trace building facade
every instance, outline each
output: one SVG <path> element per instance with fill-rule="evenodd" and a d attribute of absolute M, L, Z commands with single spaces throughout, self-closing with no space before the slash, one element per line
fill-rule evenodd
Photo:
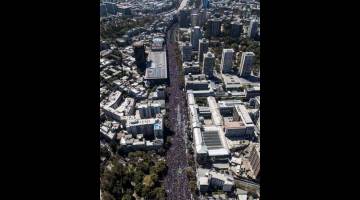
<path fill-rule="evenodd" d="M 232 69 L 233 64 L 233 60 L 234 50 L 232 49 L 223 49 L 221 63 L 220 68 L 222 73 L 230 73 Z"/>
<path fill-rule="evenodd" d="M 248 32 L 248 37 L 253 39 L 253 37 L 254 39 L 257 33 L 258 27 L 258 25 L 259 25 L 257 20 L 253 19 L 254 20 L 251 20 L 249 25 Z"/>
<path fill-rule="evenodd" d="M 220 35 L 221 31 L 221 20 L 219 19 L 211 19 L 209 20 L 208 21 L 208 32 L 210 36 L 216 37 Z"/>
<path fill-rule="evenodd" d="M 179 11 L 179 24 L 180 28 L 185 28 L 189 27 L 190 23 L 190 12 L 192 12 L 188 9 L 186 8 Z"/>
<path fill-rule="evenodd" d="M 236 21 L 235 22 L 231 22 L 231 31 L 230 33 L 231 37 L 235 38 L 240 37 L 240 34 L 241 36 L 243 30 L 243 26 L 240 22 Z"/>
<path fill-rule="evenodd" d="M 150 103 L 148 104 L 140 104 L 138 107 L 139 112 L 141 119 L 149 118 L 154 117 L 156 117 L 156 113 L 157 114 L 161 112 L 161 105 L 158 103 Z"/>
<path fill-rule="evenodd" d="M 196 13 L 192 13 L 191 16 L 191 23 L 192 27 L 199 26 L 199 15 Z"/>
<path fill-rule="evenodd" d="M 251 72 L 253 67 L 253 63 L 255 56 L 256 55 L 252 52 L 243 52 L 241 58 L 241 60 L 239 68 L 239 75 L 243 77 L 246 77 L 251 75 Z"/>
<path fill-rule="evenodd" d="M 186 42 L 185 45 L 182 46 L 182 61 L 185 62 L 191 62 L 192 60 L 192 45 L 188 42 Z"/>
<path fill-rule="evenodd" d="M 148 139 L 149 138 L 154 138 L 154 137 L 158 138 L 162 138 L 163 132 L 163 123 L 162 119 L 158 118 L 152 118 L 148 119 L 136 119 L 128 120 L 126 124 L 126 129 L 128 133 L 135 137 L 139 134 L 143 134 L 144 138 Z"/>
<path fill-rule="evenodd" d="M 202 0 L 202 7 L 205 9 L 209 8 L 210 2 L 209 4 L 209 0 Z"/>
<path fill-rule="evenodd" d="M 199 26 L 195 26 L 195 27 L 191 29 L 191 34 L 190 38 L 193 50 L 198 51 L 199 47 L 199 40 L 201 37 L 202 36 L 200 27 Z"/>
<path fill-rule="evenodd" d="M 207 75 L 209 77 L 213 77 L 213 72 L 215 65 L 215 57 L 213 53 L 209 52 L 208 52 L 204 54 L 203 63 L 203 74 Z"/>
<path fill-rule="evenodd" d="M 133 45 L 134 54 L 135 60 L 135 62 L 138 68 L 143 69 L 146 67 L 146 62 L 145 47 L 143 43 L 144 42 L 138 41 L 140 42 L 135 42 Z"/>
<path fill-rule="evenodd" d="M 183 62 L 183 64 L 184 74 L 186 75 L 191 73 L 192 74 L 197 74 L 201 73 L 199 62 Z"/>
<path fill-rule="evenodd" d="M 258 144 L 254 145 L 250 154 L 249 160 L 254 176 L 254 177 L 258 177 L 260 170 L 260 146 L 261 145 Z"/>
<path fill-rule="evenodd" d="M 199 44 L 198 59 L 199 63 L 201 63 L 202 65 L 204 54 L 208 52 L 209 41 L 207 39 L 203 38 L 199 40 Z"/>
<path fill-rule="evenodd" d="M 206 22 L 207 16 L 207 14 L 205 10 L 203 9 L 201 9 L 198 14 L 198 20 L 199 26 L 204 26 Z"/>

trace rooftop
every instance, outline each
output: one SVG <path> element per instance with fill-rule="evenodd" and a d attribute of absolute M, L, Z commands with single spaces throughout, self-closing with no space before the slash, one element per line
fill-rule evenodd
<path fill-rule="evenodd" d="M 151 51 L 149 54 L 148 58 L 150 63 L 150 68 L 149 66 L 146 70 L 145 76 L 145 79 L 166 79 L 167 77 L 167 63 L 166 52 L 164 51 Z"/>

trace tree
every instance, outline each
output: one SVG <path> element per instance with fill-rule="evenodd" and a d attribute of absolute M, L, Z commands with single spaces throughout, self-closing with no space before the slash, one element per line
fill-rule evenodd
<path fill-rule="evenodd" d="M 152 174 L 156 174 L 160 176 L 164 175 L 167 169 L 166 162 L 162 160 L 155 163 L 155 167 L 154 165 L 150 170 L 151 175 Z"/>
<path fill-rule="evenodd" d="M 189 181 L 189 186 L 192 193 L 195 193 L 197 189 L 197 185 L 196 181 L 192 180 L 193 181 Z"/>
<path fill-rule="evenodd" d="M 146 174 L 150 173 L 149 172 L 150 167 L 148 162 L 144 159 L 144 161 L 139 163 L 138 166 L 141 171 Z"/>
<path fill-rule="evenodd" d="M 166 193 L 164 188 L 162 187 L 156 187 L 153 191 L 152 189 L 151 195 L 154 199 L 161 200 L 165 200 L 166 196 Z"/>
<path fill-rule="evenodd" d="M 172 144 L 171 139 L 171 137 L 167 137 L 165 142 L 164 146 L 166 149 L 170 148 L 171 144 Z"/>
<path fill-rule="evenodd" d="M 102 200 L 116 200 L 114 196 L 113 196 L 109 193 L 106 191 L 105 190 L 102 194 Z"/>
<path fill-rule="evenodd" d="M 224 34 L 225 36 L 229 36 L 230 34 L 231 24 L 229 22 L 225 22 L 224 25 Z"/>
<path fill-rule="evenodd" d="M 154 186 L 155 182 L 154 184 L 153 177 L 150 175 L 146 175 L 145 177 L 144 175 L 143 182 L 143 183 L 145 186 L 146 187 L 150 188 Z"/>
<path fill-rule="evenodd" d="M 150 199 L 150 188 L 145 186 L 146 187 L 142 187 L 141 196 L 142 197 L 144 197 L 146 199 Z"/>
<path fill-rule="evenodd" d="M 189 180 L 195 180 L 196 179 L 194 170 L 190 167 L 187 167 L 185 170 L 185 172 Z"/>
<path fill-rule="evenodd" d="M 231 46 L 232 49 L 234 49 L 234 51 L 238 51 L 239 50 L 238 45 L 237 43 L 232 43 Z"/>
<path fill-rule="evenodd" d="M 122 200 L 132 200 L 132 196 L 130 194 L 126 193 L 121 199 Z"/>
<path fill-rule="evenodd" d="M 136 193 L 136 194 L 141 195 L 143 187 L 143 184 L 141 183 L 139 183 L 135 185 L 134 189 Z"/>
<path fill-rule="evenodd" d="M 137 185 L 138 184 L 142 183 L 144 176 L 144 172 L 140 170 L 135 170 L 134 177 L 134 181 Z"/>

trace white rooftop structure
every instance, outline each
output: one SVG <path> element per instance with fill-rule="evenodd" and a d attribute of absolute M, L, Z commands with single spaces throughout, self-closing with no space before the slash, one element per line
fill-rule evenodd
<path fill-rule="evenodd" d="M 227 90 L 230 89 L 238 89 L 242 86 L 241 81 L 239 77 L 235 75 L 226 74 L 222 74 L 222 78 L 225 85 L 225 87 Z"/>
<path fill-rule="evenodd" d="M 215 97 L 207 97 L 208 104 L 212 115 L 212 118 L 214 125 L 219 126 L 220 126 L 224 124 L 223 119 L 220 113 L 218 104 L 217 103 Z"/>
<path fill-rule="evenodd" d="M 167 64 L 166 51 L 151 51 L 149 54 L 148 58 L 150 63 L 150 67 L 146 68 L 145 77 L 145 79 L 166 79 L 167 77 Z"/>
<path fill-rule="evenodd" d="M 113 107 L 111 108 L 117 107 L 119 103 L 121 98 L 120 98 L 122 93 L 120 91 L 116 91 L 112 93 L 111 93 L 108 98 L 106 103 L 102 106 L 105 107 Z"/>
<path fill-rule="evenodd" d="M 193 93 L 187 93 L 188 101 L 188 105 L 192 105 L 196 104 L 196 103 Z"/>
<path fill-rule="evenodd" d="M 241 117 L 241 121 L 245 123 L 246 124 L 253 124 L 253 122 L 250 116 L 249 115 L 247 110 L 244 105 L 236 105 L 235 108 L 237 112 L 238 112 L 240 117 Z"/>

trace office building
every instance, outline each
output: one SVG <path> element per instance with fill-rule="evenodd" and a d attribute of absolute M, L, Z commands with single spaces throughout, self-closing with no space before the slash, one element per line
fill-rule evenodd
<path fill-rule="evenodd" d="M 198 60 L 200 64 L 201 63 L 202 65 L 204 53 L 207 53 L 208 51 L 209 41 L 207 39 L 203 38 L 199 40 L 198 56 Z"/>
<path fill-rule="evenodd" d="M 106 17 L 107 15 L 106 5 L 104 3 L 100 3 L 100 17 Z"/>
<path fill-rule="evenodd" d="M 208 20 L 208 29 L 207 29 L 210 36 L 216 37 L 220 35 L 221 31 L 221 20 L 216 18 L 215 18 Z"/>
<path fill-rule="evenodd" d="M 251 73 L 253 66 L 253 62 L 255 58 L 255 54 L 252 52 L 243 52 L 241 58 L 241 60 L 239 70 L 239 75 L 243 77 L 246 77 L 251 75 Z"/>
<path fill-rule="evenodd" d="M 253 39 L 256 35 L 258 30 L 258 21 L 254 19 L 253 18 L 250 22 L 250 24 L 248 28 L 248 37 Z"/>
<path fill-rule="evenodd" d="M 246 98 L 247 99 L 256 98 L 254 97 L 260 96 L 260 86 L 251 86 L 253 87 L 249 87 L 245 88 L 245 92 L 244 90 Z"/>
<path fill-rule="evenodd" d="M 233 114 L 234 109 L 235 105 L 239 105 L 244 103 L 240 100 L 232 99 L 228 100 L 224 100 L 218 101 L 219 109 L 222 116 L 232 116 Z"/>
<path fill-rule="evenodd" d="M 251 139 L 253 136 L 255 128 L 255 126 L 249 114 L 244 105 L 240 104 L 238 104 L 234 106 L 233 115 L 233 121 L 225 123 L 225 133 L 227 137 L 237 138 L 246 139 Z"/>
<path fill-rule="evenodd" d="M 209 0 L 202 0 L 202 7 L 205 9 L 209 8 L 210 2 L 209 4 Z"/>
<path fill-rule="evenodd" d="M 199 63 L 200 62 L 183 62 L 183 66 L 184 72 L 185 75 L 190 74 L 197 74 L 201 73 L 201 69 Z"/>
<path fill-rule="evenodd" d="M 214 170 L 211 170 L 203 168 L 197 168 L 197 175 L 196 173 L 197 179 L 197 185 L 200 192 L 203 193 L 208 192 L 210 188 L 219 189 L 225 192 L 231 192 L 233 189 L 235 185 L 234 179 L 232 175 L 218 172 Z"/>
<path fill-rule="evenodd" d="M 133 48 L 134 52 L 135 62 L 138 68 L 141 69 L 145 69 L 146 65 L 146 58 L 145 51 L 145 47 L 142 41 L 138 41 L 138 42 L 133 43 Z"/>
<path fill-rule="evenodd" d="M 199 47 L 199 40 L 201 37 L 201 31 L 199 26 L 195 26 L 195 27 L 191 29 L 191 33 L 190 38 L 193 50 L 198 51 Z"/>
<path fill-rule="evenodd" d="M 257 178 L 260 172 L 260 146 L 259 144 L 255 144 L 253 147 L 251 152 L 250 153 L 249 160 L 254 176 L 254 178 Z"/>
<path fill-rule="evenodd" d="M 128 133 L 135 137 L 139 134 L 141 134 L 147 139 L 156 137 L 157 138 L 162 138 L 163 136 L 163 120 L 160 118 L 152 118 L 148 119 L 131 119 L 127 121 L 126 125 L 126 129 Z"/>
<path fill-rule="evenodd" d="M 108 99 L 107 99 L 102 102 L 101 101 L 100 108 L 104 109 L 103 110 L 105 115 L 113 119 L 113 120 L 120 121 L 122 116 L 123 116 L 123 113 L 118 111 L 117 109 L 120 105 L 122 93 L 119 91 L 115 91 L 109 95 Z"/>
<path fill-rule="evenodd" d="M 204 74 L 211 78 L 212 76 L 213 78 L 213 72 L 215 65 L 215 57 L 213 53 L 209 52 L 208 52 L 204 54 L 203 63 L 203 74 Z"/>
<path fill-rule="evenodd" d="M 231 31 L 230 33 L 231 37 L 235 38 L 240 37 L 240 34 L 241 36 L 243 29 L 243 25 L 238 21 L 234 21 L 236 22 L 231 22 Z"/>
<path fill-rule="evenodd" d="M 258 117 L 256 122 L 256 126 L 260 132 L 260 109 L 258 112 Z"/>
<path fill-rule="evenodd" d="M 202 98 L 211 96 L 215 96 L 215 93 L 212 87 L 208 87 L 210 88 L 206 90 L 188 90 L 188 92 L 193 94 L 194 96 L 194 97 L 198 98 Z"/>
<path fill-rule="evenodd" d="M 209 82 L 206 78 L 204 74 L 192 75 L 193 74 L 189 75 L 185 75 L 185 86 L 186 90 L 208 90 L 209 88 Z"/>
<path fill-rule="evenodd" d="M 136 99 L 127 97 L 123 102 L 116 110 L 118 112 L 123 114 L 123 116 L 132 115 L 133 115 L 134 111 L 135 100 Z"/>
<path fill-rule="evenodd" d="M 185 45 L 182 46 L 182 52 L 181 50 L 182 56 L 182 61 L 185 62 L 191 62 L 192 60 L 192 45 L 188 42 L 186 42 Z"/>
<path fill-rule="evenodd" d="M 188 28 L 190 24 L 190 16 L 191 10 L 186 8 L 179 10 L 179 24 L 180 28 Z"/>
<path fill-rule="evenodd" d="M 191 23 L 192 27 L 199 26 L 199 15 L 196 13 L 192 13 L 191 16 Z"/>
<path fill-rule="evenodd" d="M 239 91 L 242 86 L 240 78 L 236 75 L 228 74 L 222 74 L 221 77 L 225 86 L 226 91 Z"/>
<path fill-rule="evenodd" d="M 203 9 L 201 9 L 198 14 L 198 22 L 200 27 L 201 25 L 201 27 L 205 25 L 207 17 L 207 12 Z"/>
<path fill-rule="evenodd" d="M 117 6 L 119 11 L 120 12 L 124 15 L 126 16 L 130 16 L 132 14 L 131 11 L 132 7 L 129 5 L 119 5 Z"/>
<path fill-rule="evenodd" d="M 234 183 L 234 179 L 231 175 L 219 173 L 215 171 L 211 171 L 213 172 L 210 172 L 211 179 L 209 184 L 216 188 L 222 189 L 225 192 L 231 192 L 235 184 Z"/>
<path fill-rule="evenodd" d="M 145 103 L 138 105 L 138 108 L 141 119 L 152 118 L 156 117 L 157 114 L 161 112 L 161 107 L 160 103 L 151 103 L 147 102 L 149 103 Z"/>
<path fill-rule="evenodd" d="M 101 17 L 105 17 L 111 15 L 116 15 L 118 11 L 117 5 L 115 3 L 109 2 L 102 2 L 104 3 L 100 3 L 100 15 Z"/>
<path fill-rule="evenodd" d="M 208 106 L 209 106 L 211 114 L 212 121 L 215 126 L 220 126 L 224 125 L 224 121 L 222 116 L 220 112 L 219 105 L 217 103 L 215 98 L 213 97 L 207 97 Z"/>
<path fill-rule="evenodd" d="M 232 69 L 233 63 L 233 58 L 234 50 L 232 49 L 223 49 L 221 63 L 220 68 L 222 73 L 230 73 Z"/>

